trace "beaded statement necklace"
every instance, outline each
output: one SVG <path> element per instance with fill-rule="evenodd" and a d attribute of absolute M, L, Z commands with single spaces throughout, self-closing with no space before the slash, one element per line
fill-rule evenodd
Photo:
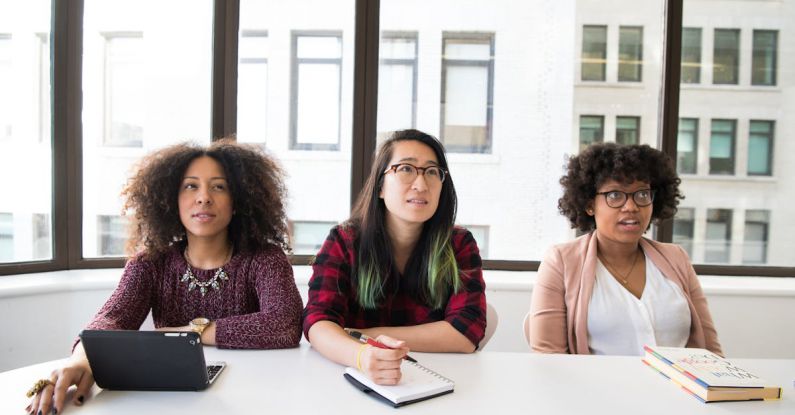
<path fill-rule="evenodd" d="M 189 292 L 198 287 L 202 297 L 206 295 L 209 287 L 217 291 L 221 289 L 220 281 L 226 281 L 229 279 L 228 275 L 222 266 L 217 269 L 212 277 L 207 281 L 199 281 L 192 272 L 190 259 L 186 248 L 184 252 L 184 256 L 187 264 L 187 269 L 181 278 L 181 282 L 187 282 Z M 232 253 L 231 247 L 224 263 L 226 263 L 231 259 Z"/>

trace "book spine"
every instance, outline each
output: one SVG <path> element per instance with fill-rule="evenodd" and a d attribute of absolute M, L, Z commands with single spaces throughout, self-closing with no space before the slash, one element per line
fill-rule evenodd
<path fill-rule="evenodd" d="M 647 346 L 644 346 L 644 349 L 649 353 L 662 362 L 672 367 L 678 371 L 703 387 L 708 389 L 710 386 L 705 382 L 677 365 L 652 349 Z"/>

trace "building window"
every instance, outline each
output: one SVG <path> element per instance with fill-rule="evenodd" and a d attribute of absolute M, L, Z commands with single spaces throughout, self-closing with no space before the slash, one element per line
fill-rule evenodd
<path fill-rule="evenodd" d="M 491 149 L 493 80 L 494 35 L 488 34 L 443 33 L 442 87 L 441 96 L 441 138 L 449 152 L 488 153 Z"/>
<path fill-rule="evenodd" d="M 603 141 L 604 133 L 604 116 L 586 115 L 580 115 L 579 151 L 582 151 L 590 145 L 594 143 L 601 142 Z"/>
<path fill-rule="evenodd" d="M 748 175 L 772 175 L 772 165 L 774 132 L 774 121 L 769 121 L 751 120 L 749 130 L 748 157 Z"/>
<path fill-rule="evenodd" d="M 0 33 L 0 91 L 4 91 L 0 95 L 0 140 L 9 140 L 12 136 L 12 118 L 13 98 L 15 94 L 11 92 L 14 78 L 12 75 L 12 38 L 11 34 Z"/>
<path fill-rule="evenodd" d="M 10 262 L 14 260 L 14 241 L 13 218 L 13 214 L 9 213 L 0 213 L 0 262 Z"/>
<path fill-rule="evenodd" d="M 777 81 L 777 44 L 778 30 L 753 30 L 753 37 L 752 79 L 752 85 L 775 86 Z"/>
<path fill-rule="evenodd" d="M 332 227 L 338 224 L 333 222 L 298 221 L 290 222 L 290 230 L 293 253 L 297 255 L 313 255 L 317 254 L 329 233 Z"/>
<path fill-rule="evenodd" d="M 682 34 L 681 57 L 681 83 L 699 83 L 701 71 L 701 52 L 702 28 L 683 28 Z"/>
<path fill-rule="evenodd" d="M 100 215 L 97 217 L 98 221 L 98 256 L 124 256 L 125 250 L 125 246 L 127 239 L 127 226 L 128 222 L 126 217 L 115 215 Z"/>
<path fill-rule="evenodd" d="M 705 245 L 705 253 L 704 258 L 706 263 L 728 263 L 730 256 L 731 228 L 732 222 L 732 211 L 729 209 L 707 209 L 707 216 Z"/>
<path fill-rule="evenodd" d="M 618 73 L 618 81 L 623 82 L 640 82 L 642 78 L 643 48 L 643 27 L 620 26 L 619 31 L 619 50 Z"/>
<path fill-rule="evenodd" d="M 298 150 L 323 150 L 338 151 L 340 138 L 342 60 L 342 32 L 293 32 L 292 37 L 291 137 L 291 148 Z"/>
<path fill-rule="evenodd" d="M 767 261 L 767 248 L 770 210 L 746 210 L 744 238 L 743 255 L 743 264 L 765 264 Z"/>
<path fill-rule="evenodd" d="M 267 131 L 268 72 L 269 39 L 267 31 L 242 30 L 239 40 L 238 54 L 239 58 L 238 74 L 237 133 L 237 139 L 241 142 L 265 143 Z"/>
<path fill-rule="evenodd" d="M 712 125 L 710 145 L 710 174 L 735 174 L 734 164 L 735 160 L 735 144 L 736 124 L 735 120 L 717 120 L 712 120 Z"/>
<path fill-rule="evenodd" d="M 692 259 L 693 251 L 694 223 L 694 208 L 679 208 L 674 219 L 673 230 L 673 243 L 680 245 L 688 254 Z"/>
<path fill-rule="evenodd" d="M 32 217 L 33 253 L 32 257 L 34 260 L 43 259 L 48 259 L 52 257 L 52 245 L 51 232 L 50 215 L 48 214 L 35 213 Z"/>
<path fill-rule="evenodd" d="M 715 29 L 714 34 L 713 74 L 713 84 L 738 84 L 740 29 Z"/>
<path fill-rule="evenodd" d="M 630 116 L 618 116 L 616 119 L 616 142 L 619 144 L 628 145 L 639 144 L 640 117 Z"/>
<path fill-rule="evenodd" d="M 145 113 L 143 65 L 143 35 L 138 31 L 128 33 L 114 33 L 104 34 L 105 40 L 104 121 L 104 144 L 108 146 L 141 147 L 143 143 L 143 128 Z"/>
<path fill-rule="evenodd" d="M 606 69 L 607 41 L 607 26 L 584 25 L 583 30 L 581 76 L 582 81 L 605 81 Z"/>
<path fill-rule="evenodd" d="M 51 128 L 52 123 L 51 116 L 51 107 L 50 58 L 50 46 L 48 33 L 39 33 L 36 35 L 38 50 L 38 78 L 37 82 L 38 100 L 38 138 L 39 142 L 51 142 Z"/>
<path fill-rule="evenodd" d="M 489 226 L 485 225 L 460 225 L 470 231 L 474 238 L 477 244 L 481 258 L 488 258 L 489 232 Z"/>
<path fill-rule="evenodd" d="M 417 51 L 418 45 L 416 32 L 383 32 L 379 49 L 380 60 L 378 78 L 378 110 L 377 129 L 378 133 L 381 137 L 389 132 L 416 127 L 417 76 Z"/>
<path fill-rule="evenodd" d="M 695 174 L 697 170 L 698 129 L 698 119 L 694 118 L 680 118 L 678 126 L 677 147 L 677 171 L 681 174 Z"/>

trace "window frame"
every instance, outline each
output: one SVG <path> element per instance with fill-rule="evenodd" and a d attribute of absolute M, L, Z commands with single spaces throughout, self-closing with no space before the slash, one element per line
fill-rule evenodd
<path fill-rule="evenodd" d="M 748 140 L 748 151 L 747 164 L 750 164 L 751 154 L 751 136 L 755 134 L 761 137 L 761 133 L 754 133 L 751 128 L 754 123 L 765 123 L 769 125 L 770 129 L 764 137 L 767 139 L 768 147 L 767 161 L 766 163 L 767 171 L 759 173 L 750 171 L 750 166 L 746 165 L 746 174 L 749 176 L 773 176 L 773 166 L 774 156 L 775 140 L 776 120 L 767 120 L 749 119 Z"/>
<path fill-rule="evenodd" d="M 643 80 L 643 67 L 644 33 L 644 26 L 628 25 L 620 25 L 619 28 L 617 74 L 616 76 L 617 82 L 641 83 Z M 624 47 L 629 48 L 629 45 L 622 44 L 622 41 L 624 30 L 638 30 L 639 32 L 638 56 L 634 56 L 632 57 L 638 61 L 633 63 L 625 63 L 622 57 L 622 50 Z M 637 79 L 622 79 L 622 66 L 627 67 L 636 66 L 637 74 Z"/>
<path fill-rule="evenodd" d="M 412 69 L 412 99 L 411 122 L 411 128 L 416 128 L 417 112 L 418 79 L 419 41 L 418 31 L 385 31 L 380 34 L 379 42 L 388 39 L 406 39 L 414 41 L 414 48 L 413 59 L 397 58 L 381 58 L 379 55 L 379 70 L 382 65 L 395 65 L 410 66 Z M 378 133 L 383 133 L 386 131 L 381 131 Z"/>
<path fill-rule="evenodd" d="M 580 61 L 580 82 L 605 82 L 607 79 L 607 65 L 608 43 L 607 44 L 608 36 L 608 26 L 603 24 L 602 25 L 594 24 L 582 24 L 581 40 Z M 604 49 L 602 52 L 601 63 L 590 62 L 586 62 L 586 58 L 584 56 L 586 52 L 585 48 L 586 44 L 586 35 L 585 37 L 586 28 L 598 28 L 604 30 Z M 601 78 L 591 78 L 587 79 L 583 76 L 586 72 L 584 69 L 586 65 L 601 65 Z M 588 58 L 588 60 L 595 59 L 599 59 L 597 58 Z"/>
<path fill-rule="evenodd" d="M 742 31 L 738 28 L 715 28 L 713 31 L 713 46 L 712 63 L 713 67 L 712 76 L 712 85 L 740 85 L 741 51 L 741 41 Z M 718 46 L 716 40 L 718 36 L 718 32 L 727 33 L 732 33 L 736 34 L 736 47 L 734 50 L 734 54 L 732 57 L 734 61 L 732 67 L 732 79 L 727 81 L 716 82 L 716 78 L 718 73 L 718 66 L 716 63 L 716 59 L 718 55 Z"/>
<path fill-rule="evenodd" d="M 342 81 L 344 55 L 343 30 L 290 30 L 290 37 L 291 46 L 290 51 L 291 56 L 290 79 L 290 121 L 289 132 L 290 136 L 289 149 L 294 150 L 323 151 L 340 151 L 342 126 Z M 299 75 L 300 65 L 311 65 L 314 64 L 336 64 L 338 68 L 337 101 L 338 101 L 336 143 L 332 144 L 320 143 L 299 143 L 297 138 L 299 117 L 298 111 Z M 340 45 L 340 53 L 339 58 L 298 58 L 298 39 L 302 37 L 335 37 L 339 39 Z"/>
<path fill-rule="evenodd" d="M 751 86 L 773 87 L 777 86 L 778 74 L 779 35 L 780 31 L 772 29 L 754 29 L 752 33 L 752 46 L 751 69 Z M 771 72 L 771 80 L 769 83 L 756 81 L 757 67 L 757 59 L 763 60 L 764 56 L 758 58 L 756 45 L 757 39 L 757 34 L 770 34 L 774 34 L 773 41 L 773 52 L 771 68 L 767 69 Z"/>
<path fill-rule="evenodd" d="M 491 154 L 493 145 L 493 116 L 494 82 L 495 33 L 491 32 L 443 31 L 441 41 L 441 76 L 440 84 L 441 94 L 439 98 L 440 102 L 440 117 L 439 140 L 445 144 L 445 148 L 448 153 L 460 153 Z M 448 67 L 471 67 L 486 68 L 488 77 L 487 86 L 486 119 L 486 135 L 484 144 L 480 146 L 456 145 L 446 143 L 444 136 L 446 124 L 445 119 L 446 105 L 447 79 Z M 481 60 L 449 59 L 445 58 L 445 47 L 448 40 L 460 40 L 488 41 L 490 57 L 488 61 Z"/>
<path fill-rule="evenodd" d="M 111 45 L 113 40 L 122 39 L 140 39 L 143 43 L 143 32 L 137 31 L 113 31 L 111 32 L 101 32 L 100 34 L 104 40 L 103 61 L 103 97 L 102 120 L 103 124 L 102 129 L 102 141 L 101 145 L 105 147 L 126 148 L 143 148 L 143 135 L 140 142 L 128 141 L 118 141 L 113 138 L 113 80 L 112 49 Z"/>
<path fill-rule="evenodd" d="M 0 275 L 6 275 L 72 269 L 123 267 L 125 258 L 82 258 L 82 134 L 81 117 L 82 63 L 78 53 L 82 48 L 83 0 L 53 1 L 51 23 L 52 134 L 53 164 L 52 259 L 0 264 Z M 377 95 L 378 49 L 380 9 L 379 0 L 355 0 L 353 101 L 351 183 L 351 205 L 362 187 L 369 172 L 375 147 Z M 239 0 L 214 0 L 212 102 L 212 135 L 215 139 L 234 133 L 236 125 L 237 65 L 237 42 L 240 7 Z M 665 3 L 662 85 L 658 138 L 661 150 L 675 158 L 679 111 L 683 0 L 672 0 Z M 726 266 L 695 264 L 696 273 L 713 275 L 790 277 L 795 274 L 795 267 L 773 266 Z M 506 260 L 483 260 L 484 269 L 515 271 L 537 271 L 540 260 L 526 261 Z M 665 243 L 672 240 L 673 221 L 666 221 L 654 228 L 654 238 Z M 294 265 L 307 265 L 312 257 L 295 255 L 291 258 Z"/>

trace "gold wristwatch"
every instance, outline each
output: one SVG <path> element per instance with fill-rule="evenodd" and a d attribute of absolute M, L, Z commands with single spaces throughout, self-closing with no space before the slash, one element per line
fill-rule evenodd
<path fill-rule="evenodd" d="M 209 325 L 211 321 L 207 318 L 203 317 L 197 317 L 190 321 L 189 325 L 192 331 L 198 333 L 200 337 L 203 332 Z"/>

